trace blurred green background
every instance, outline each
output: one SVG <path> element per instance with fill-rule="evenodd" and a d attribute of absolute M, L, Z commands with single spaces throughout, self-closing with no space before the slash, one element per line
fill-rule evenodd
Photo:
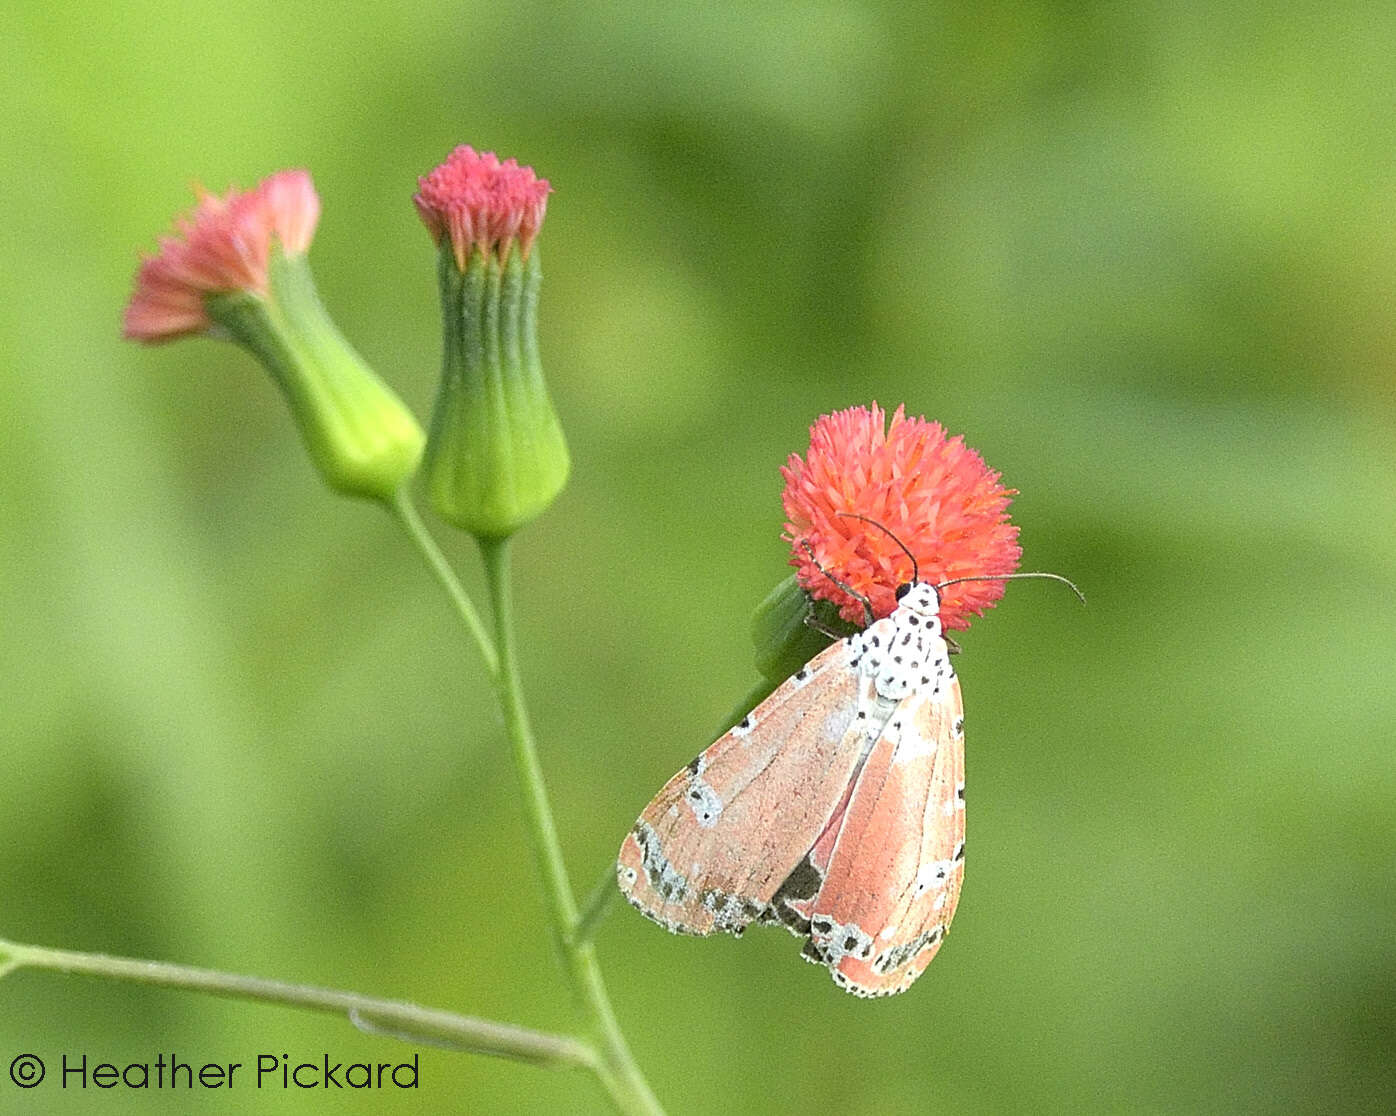
<path fill-rule="evenodd" d="M 960 431 L 1015 488 L 1026 566 L 1064 572 L 1088 593 L 1086 610 L 1054 586 L 1020 584 L 962 640 L 971 810 L 967 887 L 948 947 L 909 995 L 872 1003 L 844 996 L 777 930 L 707 941 L 672 938 L 621 906 L 598 935 L 615 1005 L 641 1063 L 672 1112 L 1389 1111 L 1396 1095 L 1395 582 L 1396 6 L 1363 4 L 845 3 L 322 4 L 278 3 L 10 6 L 3 43 L 0 510 L 0 936 L 317 982 L 561 1030 L 573 1019 L 547 939 L 514 776 L 483 676 L 437 589 L 384 514 L 323 490 L 271 385 L 241 351 L 206 340 L 144 350 L 117 337 L 134 267 L 201 182 L 218 191 L 290 165 L 311 168 L 325 208 L 312 259 L 326 303 L 362 352 L 425 416 L 440 359 L 433 252 L 409 201 L 418 176 L 462 141 L 531 163 L 555 185 L 544 235 L 544 363 L 575 454 L 575 482 L 517 545 L 525 664 L 574 885 L 589 889 L 647 798 L 697 749 L 750 681 L 750 611 L 784 571 L 778 468 L 819 413 L 876 399 Z M 261 1051 L 349 1061 L 409 1052 L 327 1017 L 27 971 L 0 982 L 0 1063 L 17 1054 L 248 1061 Z M 200 1111 L 605 1112 L 587 1077 L 424 1049 L 419 1094 L 200 1094 Z M 0 1075 L 3 1110 L 185 1112 L 189 1095 L 20 1093 Z M 440 534 L 477 587 L 470 545 Z"/>

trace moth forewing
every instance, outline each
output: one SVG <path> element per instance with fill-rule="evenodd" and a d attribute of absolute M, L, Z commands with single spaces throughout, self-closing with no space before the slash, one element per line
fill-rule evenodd
<path fill-rule="evenodd" d="M 620 848 L 617 879 L 628 900 L 644 914 L 674 932 L 706 934 L 721 930 L 739 934 L 751 921 L 765 916 L 771 899 L 803 859 L 831 817 L 850 782 L 862 748 L 862 729 L 854 724 L 858 676 L 849 666 L 851 651 L 847 641 L 830 646 L 777 689 L 748 716 L 670 779 L 645 809 Z"/>

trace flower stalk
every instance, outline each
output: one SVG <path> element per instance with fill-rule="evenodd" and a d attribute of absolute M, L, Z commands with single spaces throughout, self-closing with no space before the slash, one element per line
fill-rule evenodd
<path fill-rule="evenodd" d="M 350 992 L 259 978 L 191 966 L 56 949 L 0 940 L 0 978 L 23 967 L 202 992 L 213 995 L 282 1005 L 346 1016 L 355 1026 L 401 1039 L 523 1061 L 548 1068 L 600 1068 L 597 1053 L 588 1043 L 569 1037 Z"/>
<path fill-rule="evenodd" d="M 526 707 L 515 645 L 510 564 L 510 539 L 480 539 L 480 548 L 495 618 L 495 641 L 500 660 L 497 688 L 523 794 L 526 820 L 539 864 L 551 934 L 562 959 L 575 998 L 586 1017 L 600 1054 L 599 1077 L 619 1110 L 631 1116 L 652 1116 L 663 1111 L 633 1058 L 610 1004 L 592 943 L 577 933 L 580 915 L 568 877 Z"/>
<path fill-rule="evenodd" d="M 395 521 L 415 547 L 438 582 L 447 594 L 455 611 L 480 654 L 491 680 L 497 683 L 499 670 L 498 652 L 473 602 L 423 522 L 407 492 L 399 489 L 387 506 Z"/>

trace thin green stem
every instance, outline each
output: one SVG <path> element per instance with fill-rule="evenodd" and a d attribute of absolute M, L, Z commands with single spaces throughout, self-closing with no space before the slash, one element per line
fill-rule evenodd
<path fill-rule="evenodd" d="M 480 547 L 493 608 L 500 667 L 496 684 L 523 792 L 526 818 L 539 862 L 551 932 L 562 957 L 574 995 L 584 1011 L 599 1046 L 600 1065 L 596 1071 L 617 1109 L 629 1116 L 653 1116 L 663 1111 L 633 1058 L 609 1002 L 593 946 L 575 936 L 578 920 L 577 906 L 568 878 L 525 704 L 515 645 L 509 539 L 480 539 Z"/>
<path fill-rule="evenodd" d="M 258 978 L 183 965 L 64 950 L 0 941 L 0 978 L 19 968 L 33 968 L 203 992 L 226 997 L 271 1003 L 345 1016 L 356 1026 L 373 1033 L 460 1050 L 514 1059 L 549 1068 L 585 1068 L 602 1072 L 597 1050 L 580 1039 L 349 992 Z"/>
<path fill-rule="evenodd" d="M 513 634 L 513 607 L 508 538 L 480 542 L 495 620 L 497 645 L 500 655 L 498 694 L 523 791 L 527 819 L 540 864 L 553 934 L 558 943 L 576 921 L 577 910 L 569 882 L 525 703 Z"/>
<path fill-rule="evenodd" d="M 473 603 L 420 518 L 403 485 L 386 504 L 390 513 L 419 551 L 436 578 L 445 590 L 455 609 L 477 646 L 492 679 L 498 680 L 499 666 L 497 651 Z"/>
<path fill-rule="evenodd" d="M 617 885 L 615 864 L 611 864 L 602 875 L 583 904 L 569 937 L 569 944 L 578 945 L 589 942 L 602 922 L 610 912 L 620 895 L 620 891 Z"/>

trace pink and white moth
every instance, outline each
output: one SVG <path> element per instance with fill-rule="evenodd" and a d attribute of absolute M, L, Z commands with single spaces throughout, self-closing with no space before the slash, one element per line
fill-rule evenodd
<path fill-rule="evenodd" d="M 672 932 L 705 935 L 722 930 L 739 936 L 751 922 L 782 925 L 804 941 L 802 957 L 828 968 L 837 986 L 862 997 L 903 992 L 924 971 L 945 938 L 961 891 L 965 845 L 964 735 L 961 694 L 939 618 L 940 587 L 914 579 L 897 590 L 898 605 L 888 616 L 825 649 L 668 782 L 647 806 L 619 849 L 618 884 L 633 907 Z"/>

